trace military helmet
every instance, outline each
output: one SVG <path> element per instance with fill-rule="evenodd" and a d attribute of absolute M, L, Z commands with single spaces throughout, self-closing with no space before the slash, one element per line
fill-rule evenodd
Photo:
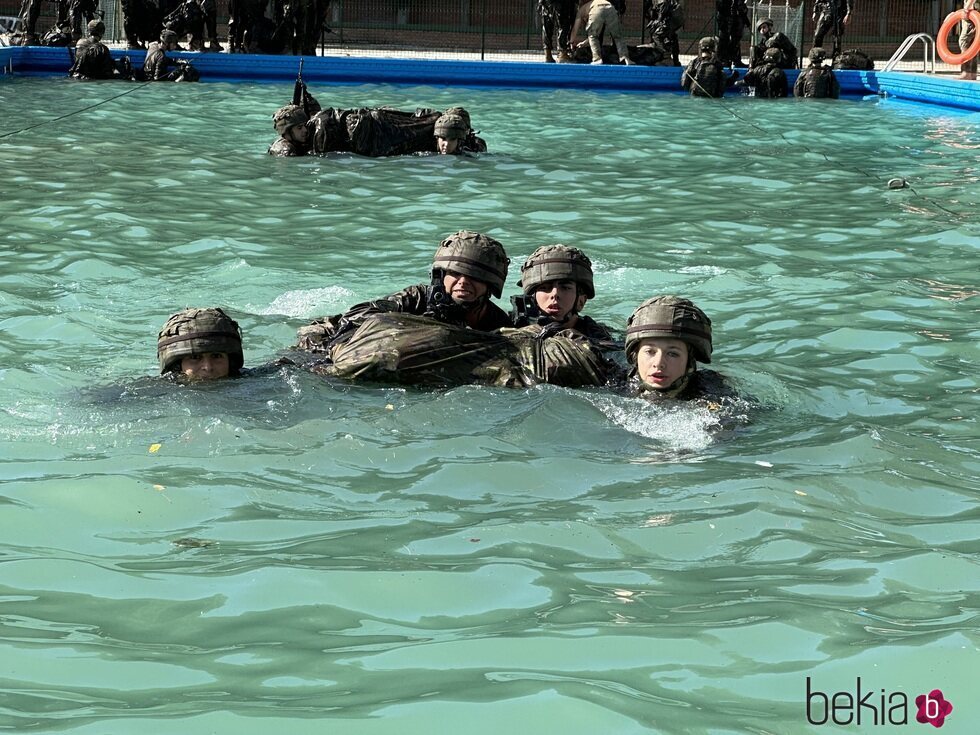
<path fill-rule="evenodd" d="M 763 55 L 764 60 L 774 64 L 779 64 L 783 59 L 783 55 L 780 49 L 776 48 L 767 48 Z"/>
<path fill-rule="evenodd" d="M 176 32 L 170 29 L 166 28 L 161 31 L 160 39 L 163 43 L 167 44 L 171 42 L 176 42 L 178 39 Z"/>
<path fill-rule="evenodd" d="M 244 363 L 240 326 L 220 308 L 189 308 L 171 316 L 158 334 L 157 352 L 161 373 L 177 369 L 182 358 L 190 355 L 217 352 L 228 353 L 230 373 L 237 374 Z"/>
<path fill-rule="evenodd" d="M 273 122 L 276 132 L 282 135 L 293 127 L 307 123 L 309 119 L 305 111 L 301 106 L 289 104 L 280 108 L 273 115 Z"/>
<path fill-rule="evenodd" d="M 648 338 L 674 338 L 683 341 L 689 345 L 696 360 L 705 363 L 711 363 L 712 345 L 711 322 L 707 315 L 690 300 L 672 296 L 660 296 L 647 299 L 636 309 L 628 320 L 625 341 L 626 355 L 630 362 L 636 362 L 636 353 L 642 340 Z"/>
<path fill-rule="evenodd" d="M 812 64 L 813 63 L 819 63 L 825 60 L 827 55 L 825 50 L 820 47 L 815 47 L 810 50 L 808 57 Z"/>
<path fill-rule="evenodd" d="M 446 108 L 443 114 L 446 115 L 456 115 L 463 118 L 468 128 L 472 128 L 470 115 L 464 107 L 457 107 Z"/>
<path fill-rule="evenodd" d="M 451 113 L 444 113 L 435 121 L 434 135 L 441 138 L 448 139 L 465 139 L 469 133 L 470 129 L 469 121 L 460 115 Z"/>
<path fill-rule="evenodd" d="M 93 36 L 103 36 L 105 32 L 105 23 L 100 19 L 92 19 L 87 25 L 88 33 Z"/>
<path fill-rule="evenodd" d="M 774 23 L 771 18 L 765 17 L 767 18 L 763 18 L 757 22 L 756 29 L 757 31 L 761 30 L 763 25 L 768 25 L 774 28 Z"/>
<path fill-rule="evenodd" d="M 434 256 L 432 268 L 434 276 L 437 271 L 450 271 L 471 277 L 488 285 L 489 290 L 495 297 L 500 298 L 506 280 L 509 260 L 501 243 L 490 237 L 476 232 L 463 230 L 449 236 L 441 242 Z"/>
<path fill-rule="evenodd" d="M 699 51 L 708 51 L 715 52 L 717 49 L 717 44 L 718 42 L 716 37 L 710 36 L 712 37 L 703 37 L 699 40 L 698 45 Z"/>
<path fill-rule="evenodd" d="M 580 249 L 559 244 L 539 247 L 531 254 L 521 267 L 521 278 L 518 282 L 525 294 L 532 294 L 537 287 L 546 282 L 566 280 L 573 281 L 579 285 L 588 298 L 594 298 L 595 294 L 591 261 Z"/>

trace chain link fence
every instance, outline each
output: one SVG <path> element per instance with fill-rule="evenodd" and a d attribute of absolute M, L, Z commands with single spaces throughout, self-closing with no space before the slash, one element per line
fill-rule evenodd
<path fill-rule="evenodd" d="M 373 52 L 433 58 L 473 58 L 527 60 L 543 60 L 538 0 L 331 0 L 326 12 L 326 28 L 319 42 L 320 54 L 368 55 Z M 946 14 L 963 5 L 955 0 L 854 0 L 854 9 L 843 39 L 842 48 L 860 48 L 882 64 L 909 34 L 924 32 L 934 35 Z M 755 40 L 754 25 L 762 17 L 772 17 L 777 28 L 788 35 L 804 56 L 811 46 L 814 27 L 812 18 L 813 0 L 798 2 L 748 4 L 752 22 L 742 41 L 743 58 L 748 59 L 748 49 Z M 685 0 L 685 26 L 679 33 L 681 56 L 694 54 L 699 37 L 716 34 L 716 0 Z M 642 19 L 642 0 L 627 0 L 622 24 L 631 45 L 650 40 Z M 107 27 L 106 41 L 125 42 L 120 0 L 101 0 L 100 5 Z M 41 35 L 54 24 L 58 4 L 53 0 L 31 0 L 43 4 L 37 30 Z M 228 0 L 218 0 L 218 38 L 227 40 Z M 22 14 L 20 0 L 0 0 L 0 16 Z M 288 0 L 267 0 L 264 11 L 268 18 L 276 17 L 276 3 Z"/>

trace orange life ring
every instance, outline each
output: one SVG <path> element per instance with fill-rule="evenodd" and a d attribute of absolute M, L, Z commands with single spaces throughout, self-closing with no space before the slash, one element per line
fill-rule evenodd
<path fill-rule="evenodd" d="M 980 11 L 960 9 L 949 14 L 945 19 L 937 35 L 936 48 L 943 61 L 952 65 L 959 65 L 972 59 L 980 53 Z M 968 19 L 973 24 L 975 31 L 975 36 L 971 46 L 957 54 L 951 53 L 948 46 L 948 37 L 954 25 Z"/>

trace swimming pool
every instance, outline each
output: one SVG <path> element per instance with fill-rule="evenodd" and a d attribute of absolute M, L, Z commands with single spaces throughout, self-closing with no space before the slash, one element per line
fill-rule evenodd
<path fill-rule="evenodd" d="M 976 374 L 980 118 L 896 101 L 782 102 L 569 91 L 533 92 L 382 86 L 312 87 L 323 104 L 467 107 L 493 153 L 480 159 L 270 159 L 271 112 L 290 95 L 290 85 L 155 85 L 106 103 L 121 87 L 16 77 L 0 82 L 0 134 L 91 106 L 86 112 L 0 140 L 4 177 L 0 402 L 4 695 L 0 724 L 19 731 L 88 733 L 173 732 L 421 732 L 658 733 L 809 732 L 805 693 L 880 689 L 915 696 L 939 687 L 956 708 L 943 733 L 972 723 L 978 596 Z M 600 391 L 459 389 L 429 392 L 329 383 L 296 371 L 175 391 L 152 382 L 154 338 L 169 313 L 188 305 L 223 304 L 243 325 L 248 366 L 273 359 L 307 319 L 424 279 L 433 250 L 443 235 L 464 227 L 492 233 L 511 253 L 510 296 L 523 258 L 540 244 L 557 241 L 585 248 L 595 261 L 597 294 L 587 313 L 618 327 L 647 295 L 672 291 L 693 297 L 716 321 L 716 364 L 764 402 L 745 427 L 720 432 L 707 411 L 660 408 Z M 913 189 L 887 190 L 894 176 L 908 177 Z"/>

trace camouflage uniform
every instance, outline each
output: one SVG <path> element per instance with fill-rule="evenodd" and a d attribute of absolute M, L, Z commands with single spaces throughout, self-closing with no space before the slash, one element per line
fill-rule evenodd
<path fill-rule="evenodd" d="M 795 69 L 798 65 L 798 50 L 789 38 L 783 32 L 771 32 L 769 36 L 761 35 L 758 43 L 754 45 L 750 51 L 750 67 L 762 64 L 767 49 L 776 49 L 780 51 L 780 58 L 776 63 L 783 69 Z M 773 21 L 769 18 L 764 18 L 757 23 L 757 30 L 761 33 L 766 25 L 770 31 L 774 28 Z"/>
<path fill-rule="evenodd" d="M 115 78 L 119 75 L 107 46 L 100 41 L 105 30 L 104 22 L 93 20 L 88 23 L 88 30 L 91 35 L 79 40 L 75 49 L 75 60 L 69 72 L 70 76 L 80 79 L 106 79 Z"/>
<path fill-rule="evenodd" d="M 794 96 L 802 98 L 839 98 L 840 86 L 833 71 L 822 64 L 826 57 L 823 48 L 813 48 L 809 54 L 811 65 L 800 73 L 794 85 Z"/>
<path fill-rule="evenodd" d="M 91 25 L 96 19 L 97 0 L 69 0 L 67 4 L 67 18 L 71 25 L 73 38 L 79 40 L 83 37 L 86 24 Z"/>
<path fill-rule="evenodd" d="M 381 314 L 399 313 L 427 317 L 439 322 L 488 332 L 513 324 L 507 314 L 485 297 L 472 304 L 458 304 L 444 291 L 443 278 L 447 272 L 461 274 L 486 284 L 490 295 L 500 298 L 505 281 L 509 261 L 501 244 L 492 238 L 470 231 L 461 231 L 447 238 L 441 243 L 434 256 L 430 284 L 412 286 L 385 297 L 356 305 L 343 314 L 316 320 L 298 332 L 298 348 L 313 352 L 324 352 L 330 349 L 331 343 L 342 337 L 346 340 L 369 318 Z"/>
<path fill-rule="evenodd" d="M 517 282 L 524 292 L 523 296 L 512 297 L 514 308 L 512 318 L 515 326 L 524 327 L 533 324 L 543 328 L 539 334 L 546 336 L 573 329 L 592 341 L 615 347 L 612 336 L 608 328 L 589 317 L 580 315 L 576 306 L 565 318 L 565 322 L 559 322 L 541 312 L 535 301 L 535 293 L 542 284 L 557 281 L 571 281 L 577 285 L 577 297 L 583 295 L 589 300 L 595 297 L 592 265 L 588 257 L 578 248 L 557 244 L 537 248 L 521 267 L 521 279 Z M 573 327 L 564 326 L 573 316 L 577 318 Z"/>
<path fill-rule="evenodd" d="M 845 28 L 844 19 L 849 16 L 853 8 L 852 0 L 816 0 L 813 11 L 813 19 L 815 23 L 813 42 L 813 47 L 821 47 L 828 32 L 834 35 L 834 44 L 835 50 L 840 48 Z"/>
<path fill-rule="evenodd" d="M 660 46 L 670 58 L 674 66 L 680 66 L 678 31 L 684 26 L 684 9 L 682 0 L 644 0 L 643 11 L 643 16 L 650 32 L 652 45 Z"/>
<path fill-rule="evenodd" d="M 190 308 L 172 315 L 158 334 L 157 355 L 161 374 L 179 372 L 184 357 L 212 352 L 227 353 L 229 360 L 230 375 L 238 375 L 244 364 L 241 331 L 238 324 L 220 308 Z"/>
<path fill-rule="evenodd" d="M 784 98 L 788 96 L 788 84 L 786 75 L 779 63 L 782 58 L 782 52 L 777 48 L 766 49 L 762 62 L 749 69 L 744 78 L 744 83 L 754 88 L 756 97 L 763 98 Z"/>
<path fill-rule="evenodd" d="M 320 109 L 319 103 L 305 91 L 305 85 L 298 81 L 302 94 L 294 94 L 294 103 L 279 109 L 273 116 L 274 127 L 281 137 L 270 146 L 268 153 L 279 156 L 320 155 L 335 152 L 348 152 L 371 157 L 379 157 L 434 152 L 436 148 L 436 125 L 441 124 L 444 133 L 452 126 L 452 135 L 461 139 L 455 154 L 486 152 L 486 143 L 473 132 L 467 110 L 458 107 L 442 112 L 421 108 L 411 112 L 385 108 L 337 109 L 333 108 Z M 300 123 L 301 116 L 310 129 L 309 145 L 299 146 L 283 138 L 284 131 Z"/>
<path fill-rule="evenodd" d="M 734 389 L 722 375 L 714 371 L 697 369 L 697 362 L 711 363 L 712 335 L 711 322 L 705 313 L 690 301 L 674 296 L 662 296 L 648 299 L 637 308 L 627 322 L 625 349 L 627 360 L 630 366 L 628 378 L 631 391 L 651 399 L 674 399 L 681 400 L 704 399 L 714 400 L 737 396 Z M 671 338 L 681 340 L 689 346 L 687 373 L 665 388 L 657 388 L 643 381 L 637 371 L 637 357 L 642 341 L 649 338 Z"/>
<path fill-rule="evenodd" d="M 166 56 L 166 51 L 169 43 L 176 43 L 176 34 L 168 29 L 161 32 L 160 40 L 150 44 L 145 58 L 143 70 L 147 81 L 174 81 L 180 73 L 169 69 L 174 65 L 173 61 Z"/>
<path fill-rule="evenodd" d="M 287 131 L 296 126 L 300 125 L 309 126 L 309 117 L 302 107 L 296 104 L 282 106 L 273 116 L 274 129 L 280 136 L 268 149 L 268 154 L 282 157 L 301 156 L 312 152 L 312 142 L 305 146 L 284 137 Z"/>
<path fill-rule="evenodd" d="M 699 42 L 699 55 L 690 61 L 682 75 L 681 83 L 683 88 L 689 90 L 692 96 L 718 98 L 723 96 L 725 91 L 738 77 L 737 71 L 729 76 L 724 73 L 724 66 L 717 53 L 717 39 L 710 37 L 704 37 Z"/>
<path fill-rule="evenodd" d="M 576 13 L 576 0 L 538 0 L 537 8 L 542 27 L 542 38 L 546 62 L 554 62 L 553 53 L 557 37 L 557 46 L 559 54 L 559 61 L 568 61 L 570 35 Z"/>
<path fill-rule="evenodd" d="M 162 25 L 161 15 L 155 4 L 149 0 L 122 0 L 123 26 L 129 49 L 145 49 L 144 42 L 152 42 L 158 38 Z"/>
<path fill-rule="evenodd" d="M 741 41 L 747 28 L 750 24 L 745 0 L 716 0 L 716 17 L 719 38 L 718 49 L 718 54 L 724 65 L 735 67 L 742 65 L 741 54 Z"/>

